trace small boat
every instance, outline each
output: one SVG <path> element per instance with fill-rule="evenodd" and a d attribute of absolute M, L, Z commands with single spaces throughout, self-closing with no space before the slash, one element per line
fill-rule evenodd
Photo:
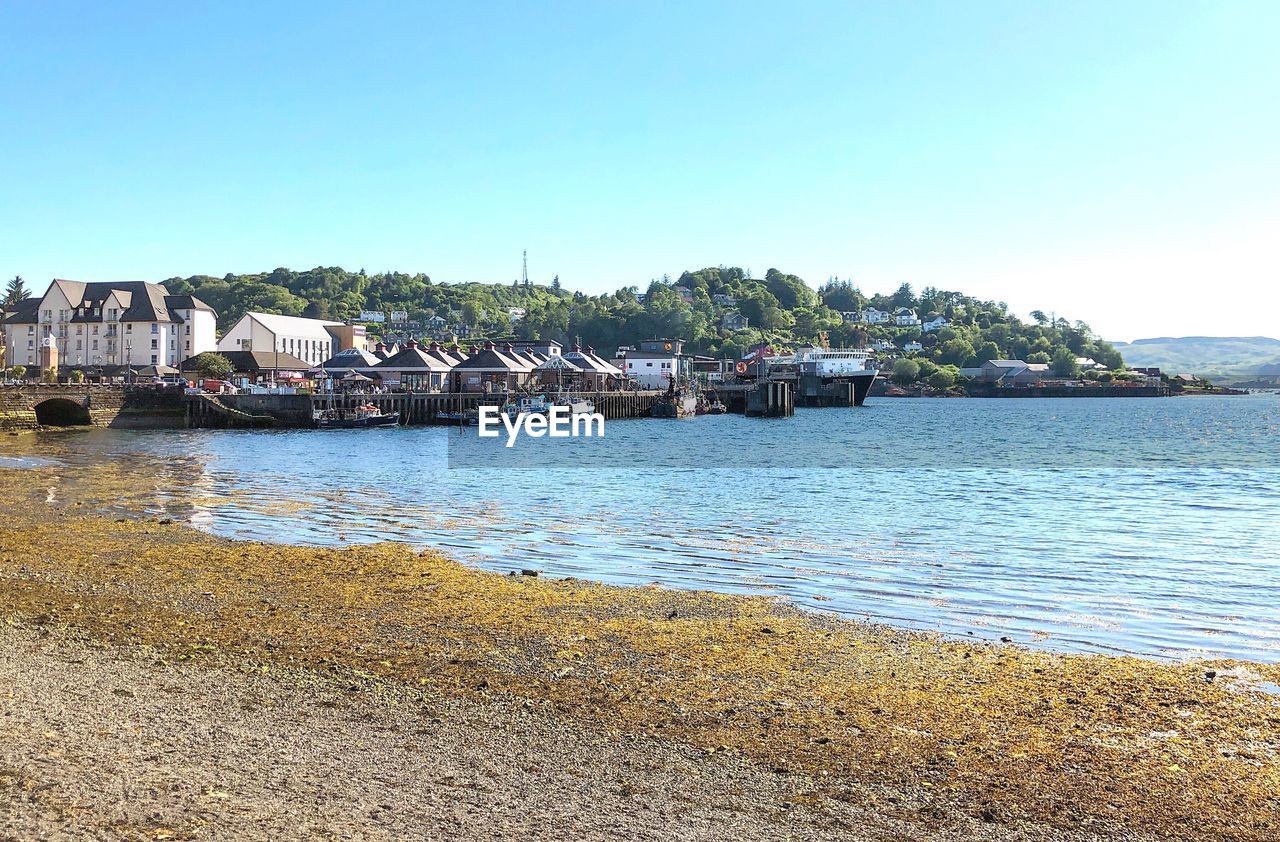
<path fill-rule="evenodd" d="M 680 419 L 694 416 L 697 411 L 697 400 L 696 395 L 682 391 L 669 391 L 650 410 L 650 417 L 668 419 Z"/>
<path fill-rule="evenodd" d="M 314 413 L 315 427 L 322 429 L 339 429 L 385 427 L 395 426 L 399 424 L 400 416 L 399 412 L 384 413 L 372 404 L 365 404 L 354 408 L 328 408 Z"/>
<path fill-rule="evenodd" d="M 708 406 L 705 413 L 715 415 L 728 413 L 727 406 L 717 399 Z"/>
<path fill-rule="evenodd" d="M 544 396 L 520 396 L 509 399 L 503 406 L 503 413 L 513 420 L 524 414 L 540 414 L 544 415 L 548 413 L 550 405 Z"/>
<path fill-rule="evenodd" d="M 569 407 L 571 414 L 591 414 L 596 411 L 592 399 L 569 395 L 565 395 L 556 398 L 553 402 L 553 406 L 565 406 Z"/>

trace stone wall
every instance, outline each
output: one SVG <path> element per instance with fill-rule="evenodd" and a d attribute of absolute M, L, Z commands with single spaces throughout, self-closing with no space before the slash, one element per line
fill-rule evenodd
<path fill-rule="evenodd" d="M 0 386 L 0 431 L 7 432 L 37 429 L 40 425 L 36 406 L 51 400 L 66 401 L 85 411 L 74 423 L 82 423 L 84 418 L 91 426 L 137 428 L 180 428 L 185 426 L 185 406 L 183 390 L 177 387 L 72 385 L 31 384 L 20 386 Z"/>

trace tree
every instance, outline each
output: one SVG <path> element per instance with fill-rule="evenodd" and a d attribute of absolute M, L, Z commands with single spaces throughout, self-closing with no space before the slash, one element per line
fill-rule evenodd
<path fill-rule="evenodd" d="M 78 384 L 83 383 L 85 379 L 85 375 L 83 371 L 79 369 L 73 369 L 70 373 L 68 378 L 71 383 Z"/>
<path fill-rule="evenodd" d="M 956 375 L 948 368 L 939 368 L 927 377 L 926 381 L 928 385 L 934 388 L 943 390 L 951 388 L 955 383 Z"/>
<path fill-rule="evenodd" d="M 24 278 L 18 275 L 8 282 L 4 299 L 4 306 L 11 306 L 28 297 L 29 293 L 25 286 Z"/>
<path fill-rule="evenodd" d="M 21 380 L 27 375 L 27 368 L 23 365 L 15 365 L 10 369 L 10 373 L 13 378 L 17 380 Z"/>
<path fill-rule="evenodd" d="M 894 382 L 903 385 L 908 385 L 916 381 L 919 375 L 920 368 L 917 362 L 908 358 L 900 358 L 894 362 L 891 378 Z"/>
<path fill-rule="evenodd" d="M 1054 375 L 1060 377 L 1077 377 L 1079 373 L 1079 367 L 1075 353 L 1069 347 L 1059 346 L 1053 352 L 1051 365 Z"/>
<path fill-rule="evenodd" d="M 561 282 L 557 273 L 552 280 L 551 286 L 552 290 L 559 292 L 561 288 Z"/>
<path fill-rule="evenodd" d="M 234 367 L 229 358 L 216 352 L 203 352 L 195 357 L 193 364 L 195 371 L 204 379 L 213 379 L 220 380 L 225 379 L 233 373 Z"/>

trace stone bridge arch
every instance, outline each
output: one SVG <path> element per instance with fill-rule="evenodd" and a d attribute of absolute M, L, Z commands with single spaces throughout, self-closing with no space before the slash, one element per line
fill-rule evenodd
<path fill-rule="evenodd" d="M 84 401 L 66 397 L 49 397 L 34 404 L 33 409 L 35 413 L 37 423 L 42 426 L 64 427 L 69 426 L 87 426 L 93 423 L 89 410 Z"/>

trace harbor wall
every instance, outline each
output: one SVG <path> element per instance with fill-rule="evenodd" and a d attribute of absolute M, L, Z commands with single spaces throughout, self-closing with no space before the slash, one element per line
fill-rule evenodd
<path fill-rule="evenodd" d="M 19 386 L 0 386 L 0 431 L 8 432 L 37 429 L 43 426 L 88 426 L 143 429 L 183 428 L 186 422 L 184 396 L 182 388 L 129 385 L 24 384 Z"/>

